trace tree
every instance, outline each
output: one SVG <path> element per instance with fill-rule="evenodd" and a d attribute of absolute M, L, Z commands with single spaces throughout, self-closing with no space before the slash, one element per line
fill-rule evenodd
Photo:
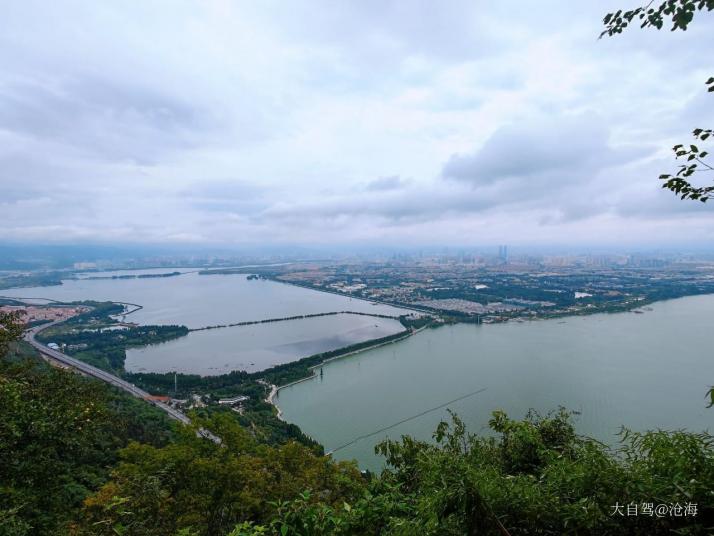
<path fill-rule="evenodd" d="M 174 536 L 182 529 L 192 536 L 226 535 L 237 523 L 267 523 L 282 509 L 285 502 L 303 498 L 307 504 L 317 507 L 335 507 L 360 496 L 365 484 L 354 463 L 336 462 L 327 457 L 315 455 L 311 449 L 292 441 L 276 447 L 260 444 L 247 429 L 240 426 L 232 415 L 220 413 L 204 421 L 195 417 L 195 425 L 209 428 L 222 438 L 220 446 L 195 435 L 195 428 L 181 428 L 173 442 L 161 448 L 131 442 L 121 453 L 121 462 L 113 471 L 112 479 L 85 501 L 84 517 L 74 534 L 85 536 L 112 536 L 118 533 L 135 536 Z"/>
<path fill-rule="evenodd" d="M 18 363 L 5 362 L 0 369 L 0 407 L 3 415 L 0 423 L 0 535 L 7 526 L 12 527 L 16 534 L 25 534 L 16 527 L 24 527 L 27 534 L 57 534 L 86 496 L 106 479 L 106 465 L 119 445 L 114 435 L 116 423 L 112 422 L 102 399 L 101 386 L 95 382 L 89 382 L 74 374 L 49 368 L 39 363 L 22 362 Z"/>
<path fill-rule="evenodd" d="M 23 331 L 23 327 L 20 321 L 19 313 L 15 312 L 10 313 L 0 312 L 0 358 L 4 358 L 7 352 L 9 344 L 19 339 Z"/>
<path fill-rule="evenodd" d="M 605 28 L 599 37 L 618 35 L 634 23 L 639 23 L 640 28 L 651 28 L 662 29 L 668 19 L 672 24 L 671 31 L 686 31 L 697 12 L 710 11 L 714 10 L 714 0 L 665 0 L 657 7 L 651 7 L 653 2 L 629 11 L 618 10 L 614 13 L 608 13 L 603 20 Z M 697 186 L 690 181 L 694 175 L 704 172 L 714 172 L 714 167 L 705 160 L 710 153 L 693 144 L 677 144 L 672 149 L 677 159 L 683 159 L 685 163 L 680 165 L 676 174 L 662 174 L 658 177 L 665 182 L 662 187 L 670 190 L 682 198 L 706 202 L 714 193 L 714 185 L 706 186 Z M 714 137 L 714 128 L 695 128 L 692 133 L 695 139 L 702 142 Z M 714 76 L 705 81 L 709 92 L 714 92 Z"/>
<path fill-rule="evenodd" d="M 164 445 L 171 435 L 171 426 L 163 412 L 101 383 L 68 371 L 56 369 L 45 364 L 27 343 L 17 343 L 23 329 L 17 314 L 0 314 L 0 536 L 20 536 L 65 534 L 86 497 L 93 493 L 108 479 L 110 466 L 118 460 L 117 450 L 136 438 L 156 445 Z M 9 353 L 11 343 L 16 343 Z"/>
<path fill-rule="evenodd" d="M 494 433 L 488 437 L 470 434 L 461 420 L 452 413 L 452 423 L 440 422 L 432 443 L 408 437 L 382 442 L 376 449 L 386 457 L 387 469 L 372 481 L 360 499 L 344 504 L 315 503 L 308 493 L 278 506 L 275 516 L 268 524 L 242 523 L 226 536 L 258 536 L 280 534 L 299 536 L 518 536 L 567 534 L 624 536 L 693 535 L 710 534 L 714 518 L 714 500 L 710 491 L 714 480 L 714 437 L 707 434 L 659 431 L 639 433 L 622 431 L 620 448 L 613 450 L 596 440 L 576 435 L 569 413 L 563 410 L 543 416 L 531 412 L 524 420 L 514 420 L 502 411 L 495 411 L 489 425 Z"/>

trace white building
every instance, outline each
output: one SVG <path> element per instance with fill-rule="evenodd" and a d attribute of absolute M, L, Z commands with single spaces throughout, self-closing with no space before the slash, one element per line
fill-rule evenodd
<path fill-rule="evenodd" d="M 248 396 L 240 395 L 234 397 L 230 398 L 219 399 L 218 403 L 222 405 L 232 405 L 237 404 L 249 399 L 250 398 Z"/>

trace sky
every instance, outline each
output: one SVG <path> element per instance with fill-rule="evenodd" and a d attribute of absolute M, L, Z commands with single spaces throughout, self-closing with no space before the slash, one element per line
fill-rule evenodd
<path fill-rule="evenodd" d="M 714 14 L 701 13 L 686 33 L 632 29 L 614 38 L 598 39 L 605 12 L 638 6 L 637 0 L 404 1 L 374 0 L 153 1 L 91 2 L 4 1 L 0 21 L 0 241 L 47 243 L 296 244 L 526 244 L 573 243 L 657 244 L 685 239 L 714 244 L 714 206 L 679 199 L 662 188 L 657 176 L 677 169 L 670 148 L 676 143 L 690 143 L 692 128 L 714 126 L 714 96 L 704 86 L 714 66 Z"/>

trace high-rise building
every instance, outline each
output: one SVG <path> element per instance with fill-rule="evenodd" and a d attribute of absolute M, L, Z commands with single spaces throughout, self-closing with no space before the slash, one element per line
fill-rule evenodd
<path fill-rule="evenodd" d="M 507 245 L 500 245 L 499 248 L 499 252 L 498 256 L 501 261 L 505 263 L 508 261 L 508 254 Z"/>

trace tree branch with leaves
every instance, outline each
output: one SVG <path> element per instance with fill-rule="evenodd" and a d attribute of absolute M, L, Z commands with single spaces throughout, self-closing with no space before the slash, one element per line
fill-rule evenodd
<path fill-rule="evenodd" d="M 685 32 L 697 12 L 714 11 L 714 0 L 667 0 L 653 8 L 654 0 L 644 6 L 632 10 L 609 13 L 603 18 L 604 28 L 599 37 L 618 35 L 635 23 L 639 23 L 640 28 L 654 27 L 658 30 L 663 28 L 667 19 L 672 23 L 671 31 L 681 30 Z M 683 199 L 697 200 L 705 202 L 714 195 L 714 185 L 698 186 L 692 183 L 691 179 L 697 174 L 714 171 L 714 167 L 705 160 L 710 151 L 702 150 L 696 144 L 678 144 L 673 147 L 676 159 L 683 159 L 687 163 L 679 165 L 679 170 L 674 174 L 660 174 L 659 179 L 664 181 L 662 187 L 670 190 Z M 695 139 L 702 142 L 713 137 L 714 129 L 695 128 L 692 133 Z M 705 81 L 709 92 L 714 92 L 714 76 Z"/>

